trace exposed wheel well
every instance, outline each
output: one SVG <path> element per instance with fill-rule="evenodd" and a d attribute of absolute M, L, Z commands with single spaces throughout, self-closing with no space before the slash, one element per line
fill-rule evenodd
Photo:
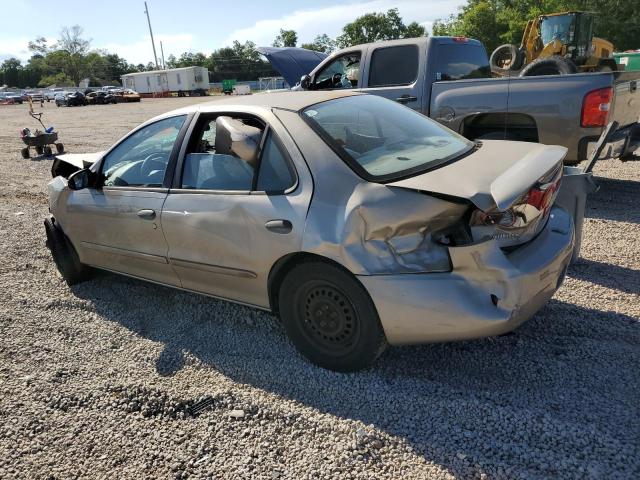
<path fill-rule="evenodd" d="M 462 134 L 469 139 L 474 140 L 488 134 L 492 134 L 498 132 L 505 132 L 505 138 L 522 141 L 531 142 L 539 142 L 539 138 L 537 124 L 532 116 L 520 113 L 509 113 L 498 112 L 494 113 L 485 113 L 467 117 L 462 124 Z"/>
<path fill-rule="evenodd" d="M 296 252 L 284 256 L 277 261 L 271 268 L 268 278 L 268 293 L 270 309 L 274 314 L 278 315 L 278 304 L 279 290 L 282 283 L 287 274 L 292 268 L 301 263 L 314 261 L 326 263 L 338 268 L 352 276 L 353 275 L 347 268 L 335 261 L 319 255 L 307 252 Z"/>

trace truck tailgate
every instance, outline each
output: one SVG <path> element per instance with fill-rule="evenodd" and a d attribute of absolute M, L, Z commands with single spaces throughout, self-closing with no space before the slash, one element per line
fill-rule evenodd
<path fill-rule="evenodd" d="M 624 127 L 639 121 L 640 115 L 640 71 L 633 71 L 631 72 L 621 72 L 615 73 L 614 82 L 615 94 L 612 115 L 610 119 L 618 122 L 621 127 Z"/>

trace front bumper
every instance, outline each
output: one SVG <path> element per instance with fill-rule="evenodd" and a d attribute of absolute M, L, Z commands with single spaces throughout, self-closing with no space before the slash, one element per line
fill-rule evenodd
<path fill-rule="evenodd" d="M 462 340 L 501 334 L 512 330 L 535 314 L 553 295 L 562 282 L 574 248 L 574 228 L 571 216 L 562 208 L 554 207 L 544 230 L 532 241 L 515 251 L 506 253 L 496 246 L 496 241 L 487 241 L 476 245 L 449 248 L 453 269 L 448 273 L 383 275 L 363 275 L 358 277 L 369 293 L 376 307 L 388 341 L 393 345 Z"/>

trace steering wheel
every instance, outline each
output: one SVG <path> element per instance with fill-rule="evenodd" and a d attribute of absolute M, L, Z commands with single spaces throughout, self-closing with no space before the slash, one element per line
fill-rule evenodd
<path fill-rule="evenodd" d="M 142 175 L 146 176 L 150 175 L 152 171 L 157 170 L 165 171 L 167 164 L 167 154 L 165 153 L 156 152 L 147 156 L 143 161 L 141 165 L 140 171 Z"/>
<path fill-rule="evenodd" d="M 339 73 L 335 73 L 332 77 L 332 86 L 334 87 L 341 86 L 341 81 L 343 74 Z"/>

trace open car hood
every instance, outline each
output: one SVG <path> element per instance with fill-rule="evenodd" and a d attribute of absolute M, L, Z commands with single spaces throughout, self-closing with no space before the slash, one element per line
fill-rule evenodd
<path fill-rule="evenodd" d="M 520 142 L 492 141 L 482 141 L 482 146 L 472 153 L 458 160 L 429 172 L 387 184 L 393 186 L 468 199 L 480 209 L 486 212 L 497 209 L 506 210 L 534 185 L 537 181 L 560 163 L 567 153 L 567 148 L 559 146 L 548 146 L 534 143 Z"/>
<path fill-rule="evenodd" d="M 282 75 L 291 88 L 295 86 L 303 75 L 310 73 L 319 63 L 327 57 L 325 53 L 294 47 L 286 47 L 282 48 L 274 47 L 259 47 L 257 50 L 266 57 L 276 71 Z"/>
<path fill-rule="evenodd" d="M 95 162 L 99 160 L 104 156 L 105 152 L 101 150 L 101 152 L 81 154 L 64 154 L 56 155 L 51 169 L 52 177 L 63 176 L 67 178 L 72 173 L 79 170 L 91 167 Z"/>

